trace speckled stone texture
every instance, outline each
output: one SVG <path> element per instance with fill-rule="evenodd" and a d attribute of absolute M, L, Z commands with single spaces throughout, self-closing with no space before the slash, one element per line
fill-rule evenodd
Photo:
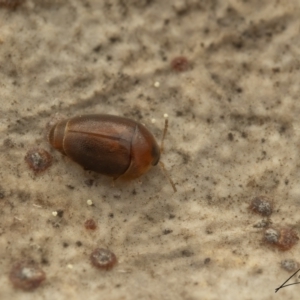
<path fill-rule="evenodd" d="M 281 262 L 291 260 L 294 267 L 299 263 L 300 242 L 285 252 L 264 242 L 264 231 L 269 228 L 287 228 L 299 235 L 300 181 L 299 151 L 300 147 L 300 17 L 299 1 L 177 0 L 173 1 L 143 0 L 114 1 L 80 0 L 29 0 L 7 6 L 8 1 L 0 1 L 0 270 L 0 299 L 161 299 L 224 299 L 299 299 L 300 284 L 274 292 L 293 272 Z M 163 114 L 168 112 L 170 124 L 162 159 L 179 192 L 174 193 L 170 184 L 157 166 L 138 180 L 127 182 L 116 181 L 114 187 L 111 179 L 85 170 L 51 148 L 46 139 L 47 125 L 57 119 L 90 113 L 105 113 L 129 117 L 145 124 L 160 141 L 164 124 Z M 9 278 L 12 265 L 25 260 L 38 265 L 46 275 L 46 279 L 32 292 L 14 288 Z M 26 154 L 33 148 L 43 149 L 53 156 L 52 166 L 41 172 L 34 172 L 25 161 Z M 116 255 L 118 263 L 109 270 L 100 270 L 92 266 L 89 256 L 97 248 L 109 249 Z M 272 214 L 266 217 L 253 213 L 249 207 L 253 197 L 266 196 L 272 203 Z M 187 67 L 174 68 L 173 59 L 183 56 L 187 61 Z M 95 229 L 85 228 L 86 220 L 96 221 Z"/>

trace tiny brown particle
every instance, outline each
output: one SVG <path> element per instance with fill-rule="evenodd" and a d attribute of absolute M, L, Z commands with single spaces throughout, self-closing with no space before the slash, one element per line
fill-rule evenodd
<path fill-rule="evenodd" d="M 17 263 L 13 266 L 9 275 L 9 278 L 15 288 L 23 289 L 24 290 L 28 291 L 36 289 L 46 278 L 46 276 L 43 270 L 33 263 L 27 262 L 20 262 L 18 263 Z"/>
<path fill-rule="evenodd" d="M 86 229 L 90 230 L 94 230 L 98 227 L 97 226 L 96 222 L 92 219 L 89 219 L 85 221 L 84 225 Z"/>
<path fill-rule="evenodd" d="M 182 56 L 178 56 L 180 57 L 175 57 L 171 62 L 171 66 L 173 70 L 179 72 L 183 72 L 189 69 L 189 63 L 186 57 Z"/>
<path fill-rule="evenodd" d="M 92 253 L 90 257 L 90 258 L 92 265 L 100 269 L 108 270 L 114 267 L 114 266 L 117 262 L 117 259 L 114 253 L 109 250 L 101 248 L 96 248 Z"/>
<path fill-rule="evenodd" d="M 28 165 L 34 172 L 36 174 L 40 173 L 44 171 L 51 166 L 52 162 L 52 157 L 46 150 L 38 148 L 35 148 L 28 151 L 25 157 L 25 160 Z"/>
<path fill-rule="evenodd" d="M 298 235 L 297 234 L 293 229 L 289 228 L 284 228 L 280 230 L 280 237 L 278 241 L 278 245 L 277 245 L 280 250 L 285 251 L 290 249 L 296 244 L 299 239 Z"/>

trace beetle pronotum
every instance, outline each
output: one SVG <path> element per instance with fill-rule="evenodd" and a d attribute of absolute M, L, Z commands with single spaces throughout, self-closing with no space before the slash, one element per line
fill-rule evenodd
<path fill-rule="evenodd" d="M 93 115 L 84 115 L 64 120 L 59 122 L 51 128 L 48 137 L 50 143 L 53 147 L 79 164 L 85 169 L 94 171 L 114 178 L 114 180 L 119 178 L 126 179 L 134 179 L 145 173 L 152 167 L 159 163 L 161 168 L 171 184 L 176 193 L 176 186 L 166 172 L 163 164 L 160 160 L 160 155 L 163 150 L 163 144 L 168 128 L 168 119 L 165 115 L 165 126 L 160 148 L 154 137 L 146 127 L 140 123 L 124 117 L 101 114 L 95 114 Z"/>

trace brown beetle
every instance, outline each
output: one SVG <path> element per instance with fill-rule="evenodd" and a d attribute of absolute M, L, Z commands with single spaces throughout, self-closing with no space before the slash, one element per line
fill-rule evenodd
<path fill-rule="evenodd" d="M 94 171 L 114 178 L 131 179 L 137 178 L 149 170 L 153 166 L 158 165 L 163 145 L 163 140 L 160 148 L 152 134 L 141 124 L 128 118 L 102 114 L 93 115 L 84 115 L 65 120 L 59 122 L 51 128 L 48 138 L 51 145 L 62 153 L 88 170 Z M 167 129 L 168 122 L 166 118 L 165 128 L 163 138 L 164 139 Z M 170 178 L 166 175 L 171 183 L 174 190 L 176 191 L 175 185 Z M 165 171 L 162 163 L 160 162 L 161 168 Z"/>

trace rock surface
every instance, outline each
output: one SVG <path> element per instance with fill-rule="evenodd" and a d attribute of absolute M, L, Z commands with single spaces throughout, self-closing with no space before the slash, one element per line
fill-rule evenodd
<path fill-rule="evenodd" d="M 0 77 L 1 95 L 0 126 L 0 267 L 0 299 L 100 299 L 222 299 L 297 299 L 300 286 L 292 286 L 273 293 L 290 276 L 280 265 L 286 259 L 298 260 L 299 244 L 285 252 L 264 243 L 264 231 L 272 224 L 276 228 L 290 228 L 299 234 L 300 178 L 299 158 L 300 142 L 300 69 L 299 1 L 214 1 L 179 0 L 171 1 L 139 0 L 117 1 L 75 0 L 28 0 L 24 1 L 0 1 Z M 160 141 L 164 122 L 163 114 L 168 113 L 170 124 L 162 159 L 179 192 L 175 193 L 160 169 L 155 167 L 138 181 L 112 183 L 111 179 L 86 171 L 50 147 L 45 137 L 48 123 L 55 119 L 90 113 L 105 113 L 125 116 L 144 123 Z M 14 289 L 8 275 L 12 266 L 20 260 L 32 261 L 40 265 L 48 278 L 32 293 Z M 29 150 L 39 148 L 53 155 L 52 166 L 40 173 L 33 172 L 24 160 Z M 97 248 L 109 249 L 117 256 L 118 264 L 108 271 L 92 268 L 89 255 Z M 253 197 L 266 196 L 273 201 L 273 212 L 268 218 L 252 213 L 249 207 Z M 96 222 L 96 230 L 87 230 L 84 225 L 90 218 Z"/>

